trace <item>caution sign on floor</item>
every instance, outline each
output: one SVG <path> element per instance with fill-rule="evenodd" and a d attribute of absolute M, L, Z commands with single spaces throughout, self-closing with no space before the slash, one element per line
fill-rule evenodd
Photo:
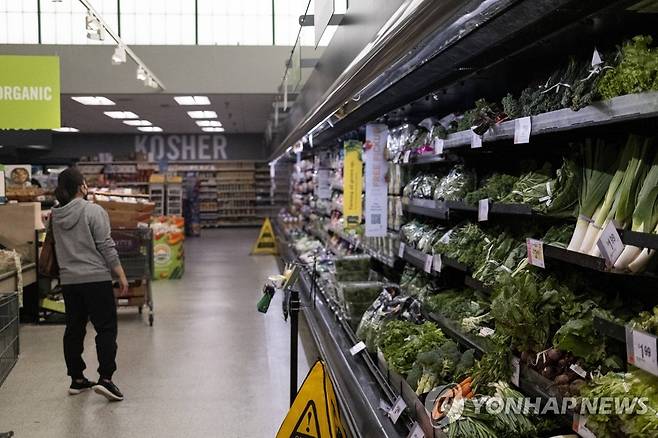
<path fill-rule="evenodd" d="M 267 217 L 261 228 L 259 236 L 252 250 L 251 255 L 277 255 L 278 253 L 273 231 L 271 223 Z"/>
<path fill-rule="evenodd" d="M 276 438 L 347 438 L 348 435 L 342 421 L 334 390 L 333 385 L 322 361 L 317 361 L 305 379 L 278 433 Z"/>

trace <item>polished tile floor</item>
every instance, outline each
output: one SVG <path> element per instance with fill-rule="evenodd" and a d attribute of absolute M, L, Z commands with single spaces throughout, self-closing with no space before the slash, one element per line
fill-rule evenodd
<path fill-rule="evenodd" d="M 111 403 L 91 392 L 69 397 L 66 392 L 69 383 L 61 351 L 62 326 L 21 326 L 21 356 L 17 365 L 0 390 L 0 433 L 13 430 L 17 438 L 102 437 L 274 437 L 287 410 L 289 389 L 289 324 L 282 320 L 280 298 L 276 297 L 267 316 L 258 313 L 254 307 L 260 297 L 263 279 L 278 271 L 274 256 L 248 256 L 251 245 L 257 236 L 257 229 L 204 230 L 203 237 L 186 241 L 186 272 L 183 280 L 156 282 L 154 288 L 156 311 L 154 328 L 149 328 L 133 308 L 120 311 L 118 371 L 114 379 L 126 396 L 125 402 Z M 87 337 L 85 359 L 88 365 L 87 376 L 94 379 L 97 365 L 93 337 L 95 333 L 90 325 Z M 304 335 L 302 341 L 307 350 L 300 348 L 300 381 L 317 354 Z"/>

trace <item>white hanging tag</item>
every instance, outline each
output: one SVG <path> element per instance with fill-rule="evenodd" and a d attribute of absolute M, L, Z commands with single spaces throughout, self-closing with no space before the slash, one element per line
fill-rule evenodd
<path fill-rule="evenodd" d="M 534 239 L 528 238 L 526 239 L 527 251 L 527 255 L 528 263 L 541 268 L 545 268 L 545 265 L 543 249 L 543 241 Z"/>
<path fill-rule="evenodd" d="M 399 259 L 400 258 L 404 258 L 404 255 L 406 246 L 404 242 L 400 242 L 398 254 Z"/>
<path fill-rule="evenodd" d="M 487 198 L 488 199 L 483 199 L 479 201 L 478 206 L 478 221 L 480 222 L 484 221 L 488 221 L 489 207 L 489 199 Z"/>
<path fill-rule="evenodd" d="M 617 231 L 614 221 L 610 220 L 604 229 L 599 240 L 597 241 L 597 245 L 602 255 L 606 258 L 608 266 L 613 266 L 623 251 L 624 249 L 624 245 Z"/>
<path fill-rule="evenodd" d="M 634 329 L 626 325 L 626 337 L 627 357 L 628 363 L 644 370 L 654 375 L 658 375 L 658 361 L 656 337 L 642 331 Z"/>
<path fill-rule="evenodd" d="M 435 254 L 433 257 L 433 262 L 432 264 L 433 268 L 435 271 L 440 273 L 442 270 L 442 258 L 441 254 Z"/>
<path fill-rule="evenodd" d="M 404 410 L 407 406 L 402 396 L 399 396 L 392 407 L 388 414 L 389 418 L 392 420 L 393 424 L 396 424 L 399 418 Z"/>
<path fill-rule="evenodd" d="M 366 346 L 364 342 L 362 341 L 361 341 L 355 345 L 349 350 L 351 355 L 354 356 L 360 352 L 366 349 Z"/>
<path fill-rule="evenodd" d="M 409 163 L 411 154 L 411 150 L 406 150 L 408 151 L 405 151 L 403 159 L 403 163 L 405 164 Z"/>
<path fill-rule="evenodd" d="M 425 438 L 425 434 L 420 425 L 418 422 L 414 422 L 414 423 L 407 438 Z"/>
<path fill-rule="evenodd" d="M 530 142 L 531 126 L 531 117 L 525 117 L 521 118 L 515 119 L 515 125 L 514 144 L 525 144 Z"/>
<path fill-rule="evenodd" d="M 600 54 L 596 48 L 595 47 L 593 54 L 592 60 L 591 63 L 592 67 L 596 67 L 602 64 L 603 62 L 602 58 Z"/>
<path fill-rule="evenodd" d="M 444 147 L 445 141 L 441 139 L 438 138 L 434 140 L 433 145 L 434 155 L 439 155 L 443 154 Z"/>
<path fill-rule="evenodd" d="M 481 148 L 483 143 L 482 138 L 481 136 L 472 131 L 471 130 L 472 135 L 471 140 L 471 148 L 473 149 L 477 148 Z"/>
<path fill-rule="evenodd" d="M 431 273 L 432 268 L 433 256 L 431 255 L 425 255 L 425 259 L 424 270 L 426 273 Z"/>

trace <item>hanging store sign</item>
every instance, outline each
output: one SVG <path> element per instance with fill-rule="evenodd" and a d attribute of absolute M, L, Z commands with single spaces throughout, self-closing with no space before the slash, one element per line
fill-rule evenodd
<path fill-rule="evenodd" d="M 227 147 L 227 138 L 223 135 L 219 134 L 217 135 L 143 135 L 135 136 L 135 152 L 144 154 L 152 162 L 158 162 L 162 160 L 177 161 L 209 161 L 228 160 Z"/>
<path fill-rule="evenodd" d="M 388 129 L 386 125 L 380 124 L 368 124 L 366 128 L 366 141 L 364 150 L 365 166 L 365 237 L 382 237 L 387 235 L 388 203 L 388 185 L 386 179 L 388 164 L 384 157 L 388 135 Z"/>
<path fill-rule="evenodd" d="M 354 140 L 349 140 L 344 143 L 345 156 L 344 161 L 343 176 L 344 180 L 343 209 L 343 214 L 345 218 L 345 228 L 353 228 L 361 224 L 362 210 L 363 172 L 363 165 L 361 157 L 363 146 L 362 142 Z"/>
<path fill-rule="evenodd" d="M 53 56 L 9 56 L 0 56 L 0 82 L 0 129 L 52 129 L 61 127 L 60 102 L 60 76 L 59 57 Z"/>

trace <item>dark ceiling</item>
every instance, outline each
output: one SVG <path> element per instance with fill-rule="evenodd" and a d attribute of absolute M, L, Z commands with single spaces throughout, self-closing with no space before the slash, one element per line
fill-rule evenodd
<path fill-rule="evenodd" d="M 71 95 L 61 94 L 62 126 L 78 128 L 81 133 L 138 133 L 137 128 L 124 124 L 121 120 L 113 119 L 105 115 L 104 111 L 131 111 L 137 114 L 140 119 L 145 119 L 162 128 L 165 133 L 202 133 L 201 128 L 188 116 L 187 111 L 198 110 L 214 110 L 227 133 L 261 133 L 265 132 L 268 119 L 272 112 L 272 106 L 275 96 L 270 94 L 233 94 L 207 95 L 212 105 L 202 106 L 181 106 L 174 99 L 174 94 L 107 94 L 103 95 L 117 104 L 113 106 L 89 106 L 81 104 L 71 99 Z"/>

